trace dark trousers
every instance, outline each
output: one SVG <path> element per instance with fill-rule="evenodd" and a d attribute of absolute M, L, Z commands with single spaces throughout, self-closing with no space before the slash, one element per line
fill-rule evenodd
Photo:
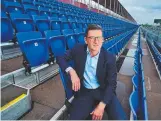
<path fill-rule="evenodd" d="M 98 88 L 99 89 L 87 89 L 83 87 L 83 89 L 82 87 L 79 93 L 78 91 L 76 98 L 74 98 L 70 111 L 70 120 L 85 120 L 94 109 L 96 105 L 96 103 L 98 104 L 102 99 L 103 95 L 103 91 L 102 90 Z M 118 99 L 115 94 L 112 99 L 110 103 L 106 106 L 105 111 L 106 111 L 108 115 L 108 119 L 111 120 L 127 120 L 127 117 Z"/>

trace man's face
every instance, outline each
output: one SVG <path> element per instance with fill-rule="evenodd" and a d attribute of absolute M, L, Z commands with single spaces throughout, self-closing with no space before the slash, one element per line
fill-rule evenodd
<path fill-rule="evenodd" d="M 85 41 L 88 46 L 89 50 L 98 52 L 102 46 L 103 41 L 102 32 L 101 30 L 89 30 L 88 33 L 87 37 L 85 37 Z"/>

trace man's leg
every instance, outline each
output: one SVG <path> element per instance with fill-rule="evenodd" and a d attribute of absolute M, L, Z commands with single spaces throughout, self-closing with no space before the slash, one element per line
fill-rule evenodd
<path fill-rule="evenodd" d="M 88 92 L 83 94 L 82 94 L 77 97 L 73 100 L 70 112 L 70 118 L 68 119 L 73 120 L 84 120 L 88 117 L 92 110 L 94 104 L 94 100 L 93 99 L 89 94 Z"/>
<path fill-rule="evenodd" d="M 110 104 L 108 106 L 107 104 L 106 110 L 108 114 L 108 119 L 111 120 L 128 120 L 125 112 L 123 109 L 123 108 L 118 99 L 117 96 L 114 96 Z"/>

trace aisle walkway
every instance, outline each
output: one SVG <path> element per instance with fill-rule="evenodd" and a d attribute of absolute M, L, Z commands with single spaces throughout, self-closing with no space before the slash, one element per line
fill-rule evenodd
<path fill-rule="evenodd" d="M 148 110 L 148 114 L 149 120 L 161 120 L 161 80 L 160 80 L 154 64 L 148 48 L 148 46 L 144 38 L 142 36 L 141 38 L 141 44 L 143 51 L 143 61 L 144 71 L 146 87 L 147 100 Z"/>

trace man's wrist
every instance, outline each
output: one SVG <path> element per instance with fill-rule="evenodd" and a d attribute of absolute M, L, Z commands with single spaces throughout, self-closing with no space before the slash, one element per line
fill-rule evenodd
<path fill-rule="evenodd" d="M 74 68 L 71 67 L 69 67 L 65 69 L 66 73 L 69 73 L 70 70 Z"/>
<path fill-rule="evenodd" d="M 72 67 L 72 69 L 70 69 L 68 73 L 69 73 L 70 77 L 71 76 L 75 73 L 75 71 Z"/>
<path fill-rule="evenodd" d="M 103 109 L 107 106 L 106 105 L 105 103 L 101 101 L 99 104 L 99 106 L 102 110 Z"/>

